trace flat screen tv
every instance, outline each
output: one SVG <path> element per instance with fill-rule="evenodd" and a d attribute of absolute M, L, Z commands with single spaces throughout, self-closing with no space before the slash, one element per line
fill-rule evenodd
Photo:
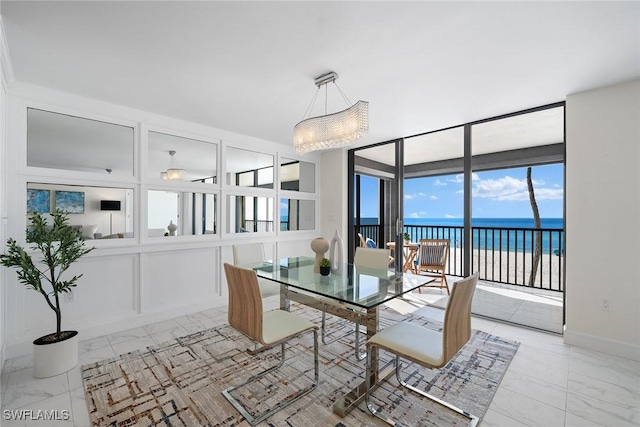
<path fill-rule="evenodd" d="M 117 200 L 101 200 L 100 205 L 100 210 L 105 211 L 120 211 L 121 209 L 121 202 Z"/>

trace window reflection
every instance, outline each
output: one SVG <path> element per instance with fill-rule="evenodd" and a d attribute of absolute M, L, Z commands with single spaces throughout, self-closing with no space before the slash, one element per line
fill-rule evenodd
<path fill-rule="evenodd" d="M 282 159 L 280 170 L 281 189 L 285 190 L 307 192 L 315 192 L 315 165 L 312 163 L 283 158 Z"/>
<path fill-rule="evenodd" d="M 306 230 L 311 230 L 315 229 L 315 200 L 309 200 L 287 199 L 281 199 L 280 204 L 280 230 L 283 231 Z"/>
<path fill-rule="evenodd" d="M 150 190 L 148 194 L 148 237 L 217 234 L 217 195 L 210 193 L 189 192 Z"/>
<path fill-rule="evenodd" d="M 118 175 L 133 176 L 134 150 L 134 129 L 130 127 L 41 110 L 27 108 L 27 166 Z"/>
<path fill-rule="evenodd" d="M 207 183 L 213 184 L 217 183 L 217 144 L 158 132 L 150 131 L 149 136 L 148 170 L 153 178 L 167 179 L 172 174 L 167 174 L 169 169 L 184 169 L 184 175 L 181 179 L 185 181 Z"/>
<path fill-rule="evenodd" d="M 261 232 L 274 232 L 275 228 L 274 223 L 274 199 L 266 197 L 242 196 L 229 196 L 228 210 L 229 226 L 227 232 L 232 233 Z"/>
<path fill-rule="evenodd" d="M 28 183 L 26 212 L 36 212 L 44 214 L 51 212 L 57 208 L 67 212 L 70 225 L 79 231 L 85 240 L 102 239 L 130 238 L 134 237 L 133 228 L 133 189 L 66 185 L 42 183 Z"/>
<path fill-rule="evenodd" d="M 227 184 L 237 186 L 250 187 L 273 188 L 274 176 L 274 163 L 273 156 L 266 154 L 231 147 L 227 148 L 226 158 Z"/>

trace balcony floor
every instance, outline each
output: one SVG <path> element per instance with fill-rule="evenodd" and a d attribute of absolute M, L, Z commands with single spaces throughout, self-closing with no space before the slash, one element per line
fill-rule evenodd
<path fill-rule="evenodd" d="M 473 314 L 489 318 L 560 334 L 563 334 L 563 293 L 504 284 L 480 280 L 477 286 L 472 308 Z M 446 291 L 436 288 L 422 288 L 420 293 L 415 291 L 407 299 L 414 299 L 435 307 L 445 308 L 448 299 Z M 449 286 L 461 278 L 453 276 L 447 276 Z"/>

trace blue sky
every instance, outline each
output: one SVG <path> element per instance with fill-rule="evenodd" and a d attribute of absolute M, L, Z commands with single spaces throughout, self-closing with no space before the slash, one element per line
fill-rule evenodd
<path fill-rule="evenodd" d="M 472 185 L 473 196 L 472 203 L 473 218 L 533 218 L 529 199 L 526 180 L 526 168 L 513 168 L 491 171 L 474 173 Z M 448 175 L 431 178 L 421 178 L 405 180 L 404 187 L 404 218 L 463 218 L 463 175 Z M 532 167 L 532 176 L 535 194 L 541 218 L 561 218 L 563 214 L 563 164 Z M 378 192 L 376 179 L 363 177 L 361 184 L 363 195 L 361 205 L 361 217 L 377 217 L 377 196 Z"/>

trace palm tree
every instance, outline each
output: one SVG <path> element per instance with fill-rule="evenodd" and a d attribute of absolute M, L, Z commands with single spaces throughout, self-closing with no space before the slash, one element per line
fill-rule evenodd
<path fill-rule="evenodd" d="M 534 219 L 534 228 L 538 229 L 535 233 L 535 249 L 533 261 L 529 278 L 529 282 L 528 286 L 533 287 L 540 262 L 542 251 L 542 232 L 540 231 L 541 225 L 540 217 L 537 202 L 536 204 L 534 189 L 531 175 L 532 167 L 527 167 L 527 181 L 530 203 L 532 208 Z"/>

